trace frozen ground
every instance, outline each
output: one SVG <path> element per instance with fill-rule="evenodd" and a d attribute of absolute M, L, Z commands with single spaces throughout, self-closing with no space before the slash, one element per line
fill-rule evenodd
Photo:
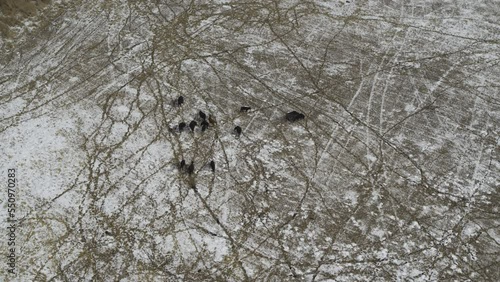
<path fill-rule="evenodd" d="M 0 142 L 3 179 L 8 168 L 16 168 L 18 181 L 17 216 L 20 221 L 16 242 L 18 281 L 500 281 L 500 7 L 496 0 L 314 1 L 148 1 L 144 0 L 100 1 L 65 0 L 52 3 L 43 13 L 17 27 L 17 37 L 0 39 Z M 180 122 L 193 120 L 200 109 L 218 120 L 205 131 L 179 133 L 172 129 Z M 193 176 L 179 172 L 177 166 L 181 158 L 196 165 Z M 293 124 L 284 120 L 284 113 L 294 110 L 304 113 L 306 118 Z M 175 108 L 171 102 L 182 94 L 185 104 Z M 3 265 L 0 280 L 13 281 Z M 6 193 L 2 193 L 2 217 L 6 218 Z M 237 124 L 244 130 L 238 139 L 232 132 Z M 214 159 L 217 168 L 213 174 L 207 164 Z M 248 113 L 239 113 L 240 106 L 253 107 Z M 7 252 L 6 240 L 1 240 L 2 254 Z"/>

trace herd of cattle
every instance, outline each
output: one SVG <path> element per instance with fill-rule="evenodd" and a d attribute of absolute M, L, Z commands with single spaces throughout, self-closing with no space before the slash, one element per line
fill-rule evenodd
<path fill-rule="evenodd" d="M 198 117 L 190 122 L 189 125 L 185 122 L 180 122 L 176 127 L 171 130 L 183 133 L 187 125 L 190 129 L 193 133 L 198 124 L 200 121 L 201 131 L 202 133 L 210 127 L 208 126 L 213 126 L 217 124 L 215 116 L 211 115 L 207 116 L 201 109 L 198 113 Z M 292 111 L 285 115 L 285 119 L 290 122 L 294 122 L 305 118 L 304 114 L 300 113 L 296 111 Z M 180 171 L 187 173 L 190 175 L 194 173 L 194 164 L 193 160 L 187 167 L 184 159 L 180 161 L 179 166 Z M 184 102 L 184 97 L 180 96 L 173 102 L 175 106 L 181 106 Z M 240 126 L 236 126 L 233 130 L 234 134 L 238 137 L 242 134 L 242 129 Z M 240 108 L 240 112 L 247 112 L 251 110 L 251 107 L 243 106 Z M 212 171 L 215 172 L 215 163 L 213 159 L 209 164 Z"/>

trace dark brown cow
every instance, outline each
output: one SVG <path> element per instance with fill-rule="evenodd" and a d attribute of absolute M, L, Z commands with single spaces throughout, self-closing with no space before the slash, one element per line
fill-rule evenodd
<path fill-rule="evenodd" d="M 287 113 L 285 117 L 287 121 L 294 122 L 305 118 L 305 116 L 301 113 L 294 111 Z"/>
<path fill-rule="evenodd" d="M 207 116 L 206 115 L 203 111 L 200 110 L 199 113 L 200 118 L 203 120 L 205 120 Z"/>
<path fill-rule="evenodd" d="M 235 132 L 237 136 L 240 136 L 242 132 L 242 128 L 240 126 L 236 126 L 234 129 Z"/>
<path fill-rule="evenodd" d="M 186 123 L 185 122 L 181 122 L 180 124 L 179 122 L 178 128 L 179 132 L 184 131 L 182 130 L 186 127 Z"/>
<path fill-rule="evenodd" d="M 193 120 L 193 121 L 190 122 L 189 126 L 191 130 L 191 131 L 195 131 L 194 130 L 197 125 L 197 122 Z"/>
<path fill-rule="evenodd" d="M 201 131 L 203 132 L 209 127 L 209 123 L 205 120 L 201 123 Z"/>
<path fill-rule="evenodd" d="M 188 174 L 192 174 L 194 171 L 194 164 L 192 160 L 189 166 L 188 165 L 187 172 Z"/>
<path fill-rule="evenodd" d="M 184 103 L 184 97 L 183 96 L 179 96 L 177 99 L 177 105 L 180 106 Z"/>

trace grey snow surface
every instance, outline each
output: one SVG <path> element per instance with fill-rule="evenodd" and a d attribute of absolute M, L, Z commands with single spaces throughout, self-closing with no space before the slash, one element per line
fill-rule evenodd
<path fill-rule="evenodd" d="M 59 0 L 47 6 L 36 16 L 27 18 L 12 27 L 13 37 L 0 37 L 0 137 L 2 180 L 10 168 L 17 169 L 17 194 L 16 269 L 19 281 L 500 281 L 500 93 L 500 6 L 493 0 L 327 1 L 323 0 L 245 1 L 83 1 Z M 177 125 L 197 119 L 201 126 L 179 132 Z M 283 117 L 293 110 L 306 116 L 292 123 Z M 180 160 L 193 165 L 192 174 L 179 169 Z M 6 192 L 2 195 L 2 219 L 7 219 Z M 2 282 L 14 279 L 5 270 L 0 275 Z M 198 111 L 209 117 L 203 127 Z M 235 139 L 234 127 L 240 126 L 242 135 Z M 7 240 L 3 238 L 1 251 L 7 253 Z M 209 163 L 218 164 L 213 173 Z"/>

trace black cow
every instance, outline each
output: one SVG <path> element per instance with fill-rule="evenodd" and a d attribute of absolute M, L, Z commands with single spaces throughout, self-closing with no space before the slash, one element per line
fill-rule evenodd
<path fill-rule="evenodd" d="M 215 172 L 215 162 L 212 160 L 210 163 L 210 165 L 212 172 Z"/>
<path fill-rule="evenodd" d="M 291 122 L 294 122 L 298 120 L 304 119 L 306 117 L 303 114 L 295 111 L 293 111 L 288 113 L 287 113 L 285 118 L 287 118 L 285 119 Z"/>
<path fill-rule="evenodd" d="M 180 106 L 184 103 L 184 97 L 183 96 L 179 96 L 177 99 L 177 105 Z"/>
<path fill-rule="evenodd" d="M 234 129 L 234 131 L 235 131 L 237 136 L 240 136 L 242 132 L 242 130 L 240 126 L 236 126 Z"/>
<path fill-rule="evenodd" d="M 188 165 L 187 172 L 188 174 L 192 174 L 194 171 L 194 164 L 192 160 L 189 166 Z"/>
<path fill-rule="evenodd" d="M 240 109 L 240 112 L 247 112 L 252 109 L 251 108 L 251 107 L 242 106 Z"/>
<path fill-rule="evenodd" d="M 201 124 L 201 131 L 203 132 L 209 127 L 209 123 L 205 120 L 203 120 L 203 122 Z"/>
<path fill-rule="evenodd" d="M 184 168 L 186 163 L 184 159 L 180 162 L 179 167 L 181 169 L 183 169 Z"/>
<path fill-rule="evenodd" d="M 189 126 L 191 130 L 191 131 L 195 131 L 194 130 L 197 125 L 197 122 L 193 120 L 193 121 L 190 122 Z"/>
<path fill-rule="evenodd" d="M 205 120 L 207 116 L 206 115 L 203 111 L 200 110 L 199 113 L 200 118 L 203 120 Z"/>
<path fill-rule="evenodd" d="M 185 127 L 186 127 L 186 123 L 185 122 L 180 122 L 182 123 L 179 123 L 178 127 L 179 133 L 181 130 L 182 132 Z"/>

